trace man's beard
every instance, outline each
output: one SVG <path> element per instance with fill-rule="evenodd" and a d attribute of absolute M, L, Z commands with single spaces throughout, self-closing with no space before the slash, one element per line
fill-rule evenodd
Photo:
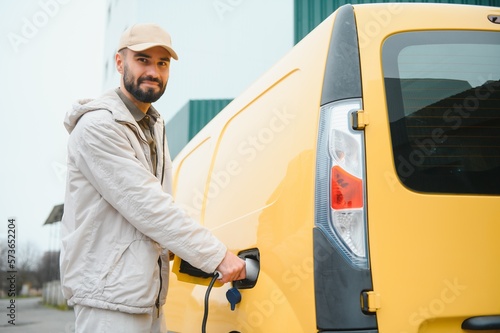
<path fill-rule="evenodd" d="M 125 89 L 136 99 L 141 102 L 146 103 L 152 103 L 157 101 L 163 94 L 165 90 L 166 86 L 161 79 L 148 76 L 143 76 L 137 79 L 131 74 L 127 65 L 124 65 L 124 74 L 123 78 L 124 84 Z M 140 87 L 140 83 L 147 80 L 157 82 L 159 85 L 160 90 L 157 92 L 155 92 L 154 88 L 148 88 L 145 90 Z"/>

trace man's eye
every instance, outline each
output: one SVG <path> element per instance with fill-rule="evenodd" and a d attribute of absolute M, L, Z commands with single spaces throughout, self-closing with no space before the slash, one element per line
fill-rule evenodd
<path fill-rule="evenodd" d="M 145 58 L 137 58 L 139 62 L 146 63 L 147 63 L 147 59 Z"/>

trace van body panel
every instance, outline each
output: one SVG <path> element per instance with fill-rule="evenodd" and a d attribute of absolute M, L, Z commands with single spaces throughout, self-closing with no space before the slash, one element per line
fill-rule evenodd
<path fill-rule="evenodd" d="M 175 169 L 175 173 L 173 177 L 173 192 L 177 203 L 181 205 L 193 218 L 203 223 L 202 209 L 204 204 L 204 193 L 206 181 L 207 180 L 211 156 L 213 153 L 214 140 L 208 136 L 200 141 L 197 146 L 192 149 L 184 156 L 177 160 L 178 165 Z"/>
<path fill-rule="evenodd" d="M 460 325 L 471 316 L 500 315 L 500 271 L 497 265 L 500 249 L 496 241 L 500 232 L 500 199 L 498 195 L 431 193 L 413 190 L 401 182 L 394 162 L 393 143 L 384 77 L 383 48 L 386 41 L 399 34 L 424 31 L 500 31 L 500 25 L 488 21 L 488 15 L 500 15 L 500 8 L 458 5 L 397 3 L 344 6 L 335 12 L 299 43 L 281 60 L 215 117 L 179 154 L 174 162 L 174 194 L 177 202 L 210 229 L 235 253 L 257 247 L 260 252 L 260 275 L 255 288 L 240 290 L 243 299 L 232 312 L 225 295 L 231 284 L 211 290 L 208 332 L 386 332 L 463 332 Z M 316 208 L 323 205 L 329 210 L 330 197 L 317 202 L 315 184 L 317 177 L 318 133 L 322 124 L 319 111 L 327 104 L 352 98 L 360 100 L 365 115 L 363 201 L 366 213 L 368 265 L 361 269 L 352 265 L 334 247 L 329 235 L 315 225 Z M 172 272 L 165 313 L 169 330 L 177 332 L 198 332 L 202 323 L 206 285 L 183 282 Z M 342 64 L 332 54 L 349 59 L 350 65 L 340 66 L 342 75 L 349 75 L 349 84 L 344 85 L 325 75 Z M 376 301 L 368 311 L 362 311 L 364 291 L 374 296 Z M 334 32 L 336 26 L 344 26 L 349 35 Z M 358 52 L 351 39 L 353 31 L 357 33 Z M 342 50 L 334 47 L 333 39 L 346 47 Z M 353 67 L 357 60 L 359 69 Z"/>
<path fill-rule="evenodd" d="M 189 209 L 199 216 L 201 221 L 235 253 L 248 248 L 259 248 L 261 273 L 257 284 L 253 289 L 241 290 L 242 300 L 233 313 L 225 296 L 230 284 L 212 290 L 210 296 L 210 309 L 207 331 L 218 332 L 238 331 L 243 332 L 312 332 L 316 330 L 315 313 L 312 231 L 314 224 L 314 187 L 316 136 L 322 87 L 328 49 L 335 15 L 334 14 L 245 92 L 231 103 L 190 142 L 174 161 L 176 201 L 183 205 L 193 205 L 193 195 L 197 197 L 196 206 Z M 177 332 L 194 332 L 200 330 L 203 313 L 204 286 L 178 281 L 176 274 L 171 274 L 166 309 L 168 328 Z M 208 168 L 196 174 L 196 164 Z M 183 168 L 190 171 L 178 171 Z M 199 201 L 200 191 L 203 195 Z"/>

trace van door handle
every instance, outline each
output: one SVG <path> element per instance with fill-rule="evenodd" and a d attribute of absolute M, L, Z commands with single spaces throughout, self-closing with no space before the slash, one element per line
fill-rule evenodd
<path fill-rule="evenodd" d="M 469 318 L 463 321 L 461 327 L 466 330 L 489 330 L 500 329 L 500 315 L 489 315 L 487 316 L 477 316 Z"/>

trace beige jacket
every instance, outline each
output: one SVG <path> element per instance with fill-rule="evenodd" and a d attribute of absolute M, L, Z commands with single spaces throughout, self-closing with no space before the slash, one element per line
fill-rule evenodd
<path fill-rule="evenodd" d="M 164 303 L 167 289 L 169 267 L 168 250 L 206 272 L 213 272 L 222 260 L 227 248 L 206 229 L 193 220 L 175 204 L 171 195 L 172 176 L 171 171 L 172 166 L 165 136 L 163 119 L 159 118 L 155 126 L 155 135 L 158 146 L 158 161 L 156 178 L 151 172 L 152 168 L 149 146 L 140 128 L 115 91 L 110 91 L 98 99 L 80 101 L 66 114 L 65 125 L 69 133 L 67 183 L 61 232 L 62 244 L 60 263 L 63 293 L 71 306 L 76 304 L 131 313 L 152 313 L 157 302 Z M 162 259 L 161 280 L 158 259 L 161 254 Z"/>

